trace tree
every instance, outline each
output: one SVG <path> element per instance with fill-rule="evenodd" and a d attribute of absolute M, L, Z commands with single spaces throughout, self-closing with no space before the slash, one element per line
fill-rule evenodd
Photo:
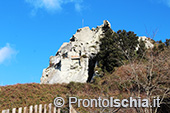
<path fill-rule="evenodd" d="M 99 63 L 99 67 L 101 67 L 103 71 L 103 72 L 107 72 L 106 71 L 111 73 L 114 69 L 114 67 L 117 67 L 121 65 L 122 64 L 118 61 L 121 59 L 124 59 L 119 48 L 115 46 L 116 40 L 115 40 L 118 35 L 110 29 L 105 33 L 105 34 L 104 38 L 101 38 L 100 41 L 101 42 L 100 47 L 100 52 L 98 54 L 97 59 Z"/>
<path fill-rule="evenodd" d="M 161 40 L 157 43 L 159 43 L 158 48 L 160 51 L 163 51 L 165 47 L 165 45 Z"/>
<path fill-rule="evenodd" d="M 142 96 L 140 95 L 146 95 L 146 98 L 150 101 L 149 106 L 153 104 L 152 103 L 153 97 L 159 96 L 160 100 L 160 101 L 159 105 L 163 104 L 165 99 L 169 93 L 170 92 L 170 88 L 168 84 L 170 83 L 170 62 L 170 58 L 169 53 L 170 55 L 170 50 L 167 50 L 162 52 L 155 56 L 154 55 L 152 50 L 145 55 L 147 58 L 147 62 L 135 61 L 135 63 L 131 62 L 132 63 L 128 64 L 130 68 L 126 68 L 126 72 L 131 73 L 131 82 L 133 85 L 134 86 L 138 86 L 131 89 L 130 91 L 132 95 L 136 97 L 137 98 Z M 157 113 L 158 109 L 158 105 L 157 107 L 141 108 L 136 108 L 137 112 L 142 113 Z M 136 90 L 131 90 L 133 89 L 135 89 Z"/>
<path fill-rule="evenodd" d="M 115 67 L 118 67 L 122 65 L 122 63 L 121 61 L 127 60 L 129 58 L 133 59 L 136 54 L 137 54 L 136 49 L 138 45 L 141 45 L 139 52 L 142 52 L 144 49 L 143 42 L 139 43 L 138 38 L 135 33 L 131 31 L 127 32 L 124 30 L 120 30 L 116 32 L 113 32 L 110 28 L 105 34 L 103 38 L 100 39 L 101 44 L 100 45 L 100 52 L 98 54 L 98 58 L 99 66 L 104 72 L 108 71 L 107 72 L 111 73 L 113 72 Z M 128 57 L 125 55 L 123 54 L 128 54 L 129 57 Z"/>
<path fill-rule="evenodd" d="M 124 79 L 120 77 L 120 82 L 122 87 L 128 91 L 131 96 L 137 99 L 140 97 L 148 98 L 149 102 L 149 107 L 147 108 L 142 108 L 136 107 L 136 112 L 141 113 L 157 113 L 158 111 L 158 106 L 156 107 L 150 107 L 152 104 L 153 97 L 158 96 L 159 96 L 160 100 L 159 106 L 160 105 L 164 104 L 170 107 L 166 102 L 165 99 L 169 96 L 170 98 L 170 86 L 169 88 L 170 80 L 170 58 L 169 53 L 170 55 L 170 49 L 164 47 L 166 43 L 167 46 L 169 41 L 167 40 L 165 44 L 160 41 L 158 43 L 155 48 L 157 50 L 153 51 L 153 48 L 147 49 L 145 48 L 145 44 L 142 40 L 138 42 L 138 38 L 135 39 L 135 34 L 131 32 L 130 33 L 123 30 L 124 31 L 118 31 L 117 33 L 111 32 L 110 34 L 106 34 L 101 40 L 100 48 L 101 50 L 99 54 L 100 58 L 98 63 L 104 67 L 100 67 L 103 68 L 107 69 L 107 65 L 108 66 L 112 67 L 109 69 L 114 69 L 116 65 L 112 65 L 113 58 L 110 57 L 115 57 L 116 60 L 113 64 L 117 64 L 123 65 L 121 68 L 121 73 L 125 73 L 123 77 L 127 76 L 130 78 L 129 79 L 124 81 L 121 81 Z M 130 83 L 130 85 L 126 84 L 125 81 L 131 82 Z M 136 52 L 136 47 L 137 47 L 139 46 L 138 50 Z M 128 63 L 123 62 L 126 60 Z M 104 62 L 106 61 L 111 61 L 111 62 Z M 122 67 L 125 67 L 123 71 Z M 147 58 L 145 59 L 143 61 L 143 58 Z M 102 59 L 102 58 L 106 58 L 107 59 Z M 120 60 L 119 58 L 120 55 Z"/>
<path fill-rule="evenodd" d="M 136 112 L 141 113 L 157 113 L 159 108 L 158 107 L 150 107 L 152 104 L 153 97 L 158 96 L 159 96 L 160 100 L 159 106 L 163 104 L 168 106 L 166 107 L 168 108 L 170 107 L 166 101 L 164 100 L 169 97 L 170 97 L 170 86 L 169 88 L 170 80 L 170 58 L 169 53 L 170 55 L 170 49 L 168 49 L 164 48 L 165 44 L 160 41 L 159 40 L 158 46 L 158 50 L 154 52 L 152 48 L 145 50 L 142 54 L 141 52 L 141 56 L 144 56 L 146 59 L 144 62 L 143 59 L 135 59 L 129 60 L 129 64 L 125 64 L 122 66 L 125 66 L 124 73 L 126 73 L 128 74 L 124 76 L 129 76 L 129 72 L 131 77 L 130 79 L 132 88 L 127 87 L 129 86 L 123 85 L 125 89 L 129 91 L 132 96 L 137 98 L 145 95 L 145 99 L 146 98 L 149 100 L 149 108 L 142 108 L 136 107 Z M 127 53 L 125 54 L 128 59 L 131 59 L 129 55 Z"/>
<path fill-rule="evenodd" d="M 166 39 L 166 42 L 165 43 L 166 47 L 170 46 L 170 39 Z"/>
<path fill-rule="evenodd" d="M 131 31 L 127 32 L 125 30 L 121 31 L 123 30 L 119 30 L 118 32 L 117 30 L 118 37 L 116 37 L 117 39 L 118 47 L 122 49 L 120 50 L 122 50 L 127 53 L 128 53 L 131 58 L 133 58 L 135 56 L 136 50 L 137 47 L 139 43 L 138 38 L 135 33 Z"/>

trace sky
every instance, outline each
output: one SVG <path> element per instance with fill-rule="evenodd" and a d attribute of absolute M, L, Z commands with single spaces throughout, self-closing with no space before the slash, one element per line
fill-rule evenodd
<path fill-rule="evenodd" d="M 111 24 L 112 29 L 115 31 L 120 30 L 133 31 L 139 36 L 152 36 L 156 31 L 156 35 L 153 40 L 161 40 L 165 41 L 166 38 L 170 38 L 170 0 L 0 0 L 0 86 L 17 84 L 18 83 L 40 83 L 40 78 L 41 78 L 43 69 L 48 67 L 49 63 L 49 57 L 55 54 L 59 48 L 64 42 L 68 42 L 72 35 L 76 33 L 77 29 L 87 26 L 91 28 L 103 24 L 103 20 L 108 20 Z M 84 24 L 82 24 L 82 20 L 84 20 Z"/>

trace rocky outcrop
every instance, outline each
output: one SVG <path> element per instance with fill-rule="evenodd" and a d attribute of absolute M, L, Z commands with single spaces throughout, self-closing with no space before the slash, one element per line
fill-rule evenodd
<path fill-rule="evenodd" d="M 76 34 L 75 34 L 70 38 L 70 42 L 68 43 L 63 43 L 63 44 L 58 51 L 55 56 L 51 56 L 50 58 L 50 62 L 49 67 L 43 70 L 43 73 L 41 79 L 41 83 L 44 84 L 63 83 L 67 83 L 71 82 L 71 81 L 84 83 L 85 82 L 90 81 L 93 75 L 93 70 L 96 63 L 95 59 L 96 55 L 99 51 L 99 40 L 108 29 L 111 29 L 111 26 L 109 22 L 105 20 L 102 25 L 95 28 L 90 29 L 89 27 L 85 27 L 77 30 Z"/>
<path fill-rule="evenodd" d="M 145 46 L 147 49 L 151 48 L 155 47 L 154 46 L 151 39 L 146 37 L 147 36 L 140 36 L 138 40 L 140 41 L 141 40 L 145 42 Z"/>
<path fill-rule="evenodd" d="M 66 43 L 63 43 L 63 44 L 58 51 L 55 56 L 51 56 L 50 59 L 49 67 L 43 70 L 43 73 L 41 79 L 41 84 L 45 84 L 64 83 L 70 83 L 71 81 L 75 82 L 79 82 L 83 83 L 91 81 L 91 80 L 96 73 L 94 72 L 94 68 L 96 65 L 96 56 L 99 51 L 100 38 L 102 38 L 107 30 L 112 28 L 109 22 L 105 20 L 102 25 L 95 28 L 90 29 L 89 27 L 85 27 L 77 30 L 76 34 L 75 34 L 70 38 L 70 42 Z M 151 48 L 154 46 L 151 42 L 148 37 L 142 36 L 144 37 L 139 37 L 139 41 L 142 40 L 146 43 L 145 44 L 146 48 Z M 138 50 L 139 47 L 135 48 Z"/>

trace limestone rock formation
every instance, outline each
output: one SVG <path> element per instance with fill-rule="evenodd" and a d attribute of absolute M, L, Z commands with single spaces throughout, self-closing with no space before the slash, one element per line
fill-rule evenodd
<path fill-rule="evenodd" d="M 96 64 L 96 56 L 99 51 L 100 38 L 102 38 L 103 37 L 105 32 L 109 29 L 111 29 L 111 26 L 109 22 L 105 20 L 101 26 L 97 26 L 97 28 L 92 28 L 91 31 L 89 27 L 85 27 L 77 30 L 76 34 L 75 34 L 70 38 L 70 42 L 66 43 L 63 43 L 63 44 L 58 51 L 55 56 L 51 56 L 50 59 L 49 67 L 43 70 L 43 73 L 41 79 L 41 84 L 45 84 L 64 83 L 70 83 L 71 81 L 84 83 L 91 80 L 93 76 L 94 74 L 95 76 L 94 68 Z M 139 37 L 139 41 L 141 39 L 145 42 L 146 48 L 150 48 L 154 46 L 153 45 L 149 39 L 147 37 L 143 36 L 144 37 Z M 135 48 L 138 49 L 138 48 L 139 47 Z"/>
<path fill-rule="evenodd" d="M 43 70 L 43 73 L 41 79 L 41 84 L 45 84 L 62 83 L 68 83 L 72 81 L 76 82 L 80 82 L 82 83 L 86 82 L 91 79 L 91 78 L 93 74 L 93 70 L 89 70 L 93 68 L 94 68 L 96 62 L 95 61 L 95 57 L 96 55 L 99 51 L 99 40 L 108 29 L 110 29 L 111 26 L 109 22 L 105 20 L 102 25 L 94 29 L 93 27 L 90 31 L 90 29 L 89 27 L 85 27 L 77 30 L 76 34 L 75 34 L 70 38 L 70 42 L 68 43 L 63 43 L 63 44 L 58 51 L 55 56 L 51 56 L 50 58 L 50 62 L 49 67 Z"/>
<path fill-rule="evenodd" d="M 138 40 L 140 41 L 141 40 L 145 42 L 145 46 L 147 49 L 155 47 L 154 46 L 152 42 L 151 39 L 150 39 L 145 36 L 140 36 Z"/>

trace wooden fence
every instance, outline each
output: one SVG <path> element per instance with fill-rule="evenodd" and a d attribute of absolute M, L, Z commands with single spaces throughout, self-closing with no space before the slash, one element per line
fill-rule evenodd
<path fill-rule="evenodd" d="M 33 106 L 32 104 L 31 106 L 22 108 L 23 107 L 17 108 L 19 109 L 13 108 L 12 110 L 8 109 L 6 110 L 2 110 L 2 113 L 61 113 L 61 109 L 59 108 L 54 107 L 50 102 L 50 104 L 46 105 L 48 104 L 41 105 L 43 104 Z M 69 113 L 77 113 L 75 109 L 71 106 L 68 110 Z"/>

